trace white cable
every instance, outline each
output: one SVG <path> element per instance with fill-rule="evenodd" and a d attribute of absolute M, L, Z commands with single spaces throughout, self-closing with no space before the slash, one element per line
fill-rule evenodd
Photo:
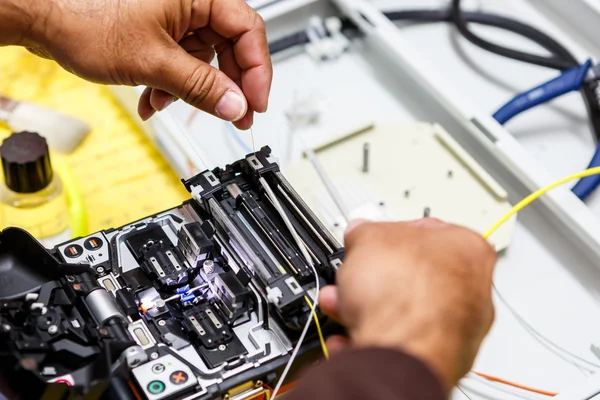
<path fill-rule="evenodd" d="M 515 310 L 499 291 L 494 283 L 493 289 L 497 297 L 500 301 L 508 310 L 522 327 L 539 343 L 544 347 L 563 360 L 568 362 L 579 368 L 581 368 L 589 372 L 596 372 L 600 366 L 563 348 L 539 332 L 522 316 Z"/>
<path fill-rule="evenodd" d="M 312 308 L 304 328 L 296 345 L 285 368 L 276 385 L 272 394 L 271 400 L 274 400 L 284 381 L 295 359 L 304 340 L 311 323 L 313 319 L 312 316 L 316 311 L 320 289 L 319 281 L 317 273 L 315 267 L 311 265 L 312 270 L 315 275 L 316 290 Z"/>
<path fill-rule="evenodd" d="M 258 179 L 264 188 L 284 222 L 302 252 L 314 274 L 315 278 L 315 297 L 307 321 L 287 364 L 274 389 L 271 399 L 274 400 L 284 381 L 294 361 L 305 338 L 313 318 L 311 317 L 315 314 L 320 290 L 319 280 L 318 275 L 313 262 L 304 245 L 276 196 L 267 181 L 262 176 Z"/>
<path fill-rule="evenodd" d="M 293 238 L 300 250 L 306 261 L 310 266 L 315 266 L 307 250 L 294 227 L 288 217 L 272 189 L 264 177 L 260 177 L 259 181 L 267 193 L 273 204 L 280 215 L 291 234 Z"/>
<path fill-rule="evenodd" d="M 473 400 L 460 385 L 457 384 L 456 387 L 464 396 L 467 400 Z"/>
<path fill-rule="evenodd" d="M 335 205 L 340 212 L 346 223 L 350 222 L 351 218 L 349 213 L 345 207 L 342 198 L 334 184 L 331 180 L 327 172 L 318 159 L 313 149 L 309 146 L 307 144 L 302 137 L 298 136 L 301 142 L 304 151 L 323 184 L 329 193 Z"/>

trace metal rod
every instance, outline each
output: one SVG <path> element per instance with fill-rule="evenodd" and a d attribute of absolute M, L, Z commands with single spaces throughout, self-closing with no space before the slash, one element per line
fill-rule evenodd
<path fill-rule="evenodd" d="M 369 164 L 370 146 L 368 142 L 363 144 L 363 157 L 362 172 L 364 173 L 368 173 L 369 171 Z"/>
<path fill-rule="evenodd" d="M 344 205 L 340 195 L 334 185 L 331 181 L 327 173 L 323 167 L 320 163 L 314 151 L 310 148 L 306 147 L 305 152 L 319 176 L 329 193 L 338 209 L 347 223 L 349 223 L 350 219 L 349 214 Z"/>

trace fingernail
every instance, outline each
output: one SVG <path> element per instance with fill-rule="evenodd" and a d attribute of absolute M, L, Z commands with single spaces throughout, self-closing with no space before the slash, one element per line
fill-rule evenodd
<path fill-rule="evenodd" d="M 355 219 L 357 220 L 352 220 L 347 226 L 345 232 L 346 236 L 348 234 L 359 226 L 369 222 L 370 221 L 363 219 Z"/>
<path fill-rule="evenodd" d="M 143 121 L 146 121 L 150 119 L 156 112 L 156 110 L 152 110 L 146 115 L 142 115 L 141 117 Z"/>
<path fill-rule="evenodd" d="M 247 109 L 247 104 L 246 100 L 242 95 L 235 91 L 229 90 L 224 94 L 218 102 L 215 109 L 216 114 L 221 118 L 228 121 L 237 121 L 241 119 L 246 113 Z"/>
<path fill-rule="evenodd" d="M 176 101 L 178 99 L 175 97 L 171 97 L 161 106 L 163 107 L 159 107 L 157 111 L 162 111 L 168 107 Z"/>

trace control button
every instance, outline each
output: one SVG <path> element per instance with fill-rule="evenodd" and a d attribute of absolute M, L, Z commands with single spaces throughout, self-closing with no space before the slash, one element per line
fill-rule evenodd
<path fill-rule="evenodd" d="M 75 244 L 68 246 L 64 251 L 64 255 L 69 258 L 76 258 L 80 256 L 83 252 L 83 248 L 76 244 Z"/>
<path fill-rule="evenodd" d="M 100 238 L 96 237 L 91 237 L 93 238 L 89 238 L 84 242 L 84 246 L 86 249 L 91 251 L 96 250 L 102 247 L 103 242 Z"/>
<path fill-rule="evenodd" d="M 183 371 L 174 371 L 170 376 L 170 380 L 172 384 L 178 385 L 185 384 L 188 380 L 188 374 Z"/>
<path fill-rule="evenodd" d="M 166 367 L 162 364 L 159 363 L 152 366 L 152 371 L 157 374 L 159 374 L 165 371 Z"/>
<path fill-rule="evenodd" d="M 147 385 L 147 389 L 149 393 L 157 395 L 165 390 L 165 385 L 162 381 L 156 380 L 151 382 Z"/>

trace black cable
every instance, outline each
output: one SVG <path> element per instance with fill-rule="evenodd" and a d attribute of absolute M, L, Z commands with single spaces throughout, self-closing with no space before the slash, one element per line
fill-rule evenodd
<path fill-rule="evenodd" d="M 537 56 L 544 59 L 545 66 L 563 71 L 579 65 L 578 61 L 567 49 L 554 39 L 530 25 L 499 15 L 479 12 L 463 12 L 459 10 L 463 28 L 461 35 L 465 27 L 468 32 L 468 39 L 476 37 L 474 44 L 503 56 L 512 57 L 516 53 L 521 61 L 538 61 Z M 538 56 L 516 51 L 492 44 L 478 37 L 469 30 L 465 22 L 489 26 L 508 31 L 528 39 L 537 44 L 549 52 L 552 56 L 551 58 Z M 383 12 L 385 16 L 393 21 L 445 22 L 454 23 L 452 8 L 444 10 L 416 10 Z M 585 85 L 581 91 L 596 141 L 600 141 L 600 106 L 595 91 L 595 86 Z M 282 51 L 291 47 L 305 44 L 309 42 L 306 32 L 301 31 L 271 43 L 270 48 L 272 54 Z M 358 28 L 348 19 L 342 19 L 342 25 L 345 34 L 356 34 Z M 524 54 L 528 57 L 519 57 Z"/>
<path fill-rule="evenodd" d="M 545 49 L 556 57 L 562 59 L 561 68 L 555 68 L 562 70 L 571 68 L 579 65 L 577 59 L 563 46 L 558 42 L 549 36 L 533 27 L 518 21 L 513 20 L 509 18 L 492 14 L 477 12 L 461 12 L 462 20 L 469 22 L 494 27 L 515 33 L 528 39 Z M 415 10 L 411 11 L 386 12 L 385 15 L 391 20 L 395 21 L 408 20 L 426 22 L 453 22 L 452 14 L 451 10 Z M 596 143 L 600 141 L 600 106 L 595 91 L 595 83 L 594 86 L 586 85 L 580 90 L 584 101 Z"/>
<path fill-rule="evenodd" d="M 479 12 L 461 12 L 462 17 L 465 21 L 493 27 L 508 31 L 524 37 L 534 42 L 553 54 L 569 62 L 569 68 L 578 64 L 577 60 L 558 42 L 551 37 L 533 27 L 518 21 L 498 15 Z M 393 21 L 409 20 L 423 22 L 453 22 L 452 14 L 450 9 L 446 10 L 421 10 L 385 12 L 384 15 L 388 18 Z"/>
<path fill-rule="evenodd" d="M 561 70 L 562 71 L 579 65 L 577 59 L 562 45 L 542 32 L 532 27 L 517 21 L 513 21 L 506 18 L 489 14 L 482 14 L 503 25 L 493 24 L 489 25 L 515 32 L 533 41 L 547 50 L 552 54 L 551 58 L 534 55 L 496 45 L 481 38 L 470 31 L 466 23 L 469 19 L 468 14 L 461 11 L 460 0 L 453 0 L 451 11 L 452 20 L 462 35 L 468 40 L 474 44 L 493 53 L 517 60 Z M 590 127 L 593 132 L 596 144 L 600 141 L 600 105 L 596 90 L 598 83 L 584 85 L 580 91 L 584 101 L 590 122 Z"/>
<path fill-rule="evenodd" d="M 510 49 L 490 42 L 472 33 L 468 28 L 466 19 L 463 16 L 460 6 L 461 0 L 453 0 L 451 10 L 452 20 L 465 39 L 482 48 L 499 55 L 532 64 L 555 69 L 563 70 L 571 67 L 569 63 L 553 54 L 551 57 L 547 57 L 531 54 L 517 50 Z"/>

